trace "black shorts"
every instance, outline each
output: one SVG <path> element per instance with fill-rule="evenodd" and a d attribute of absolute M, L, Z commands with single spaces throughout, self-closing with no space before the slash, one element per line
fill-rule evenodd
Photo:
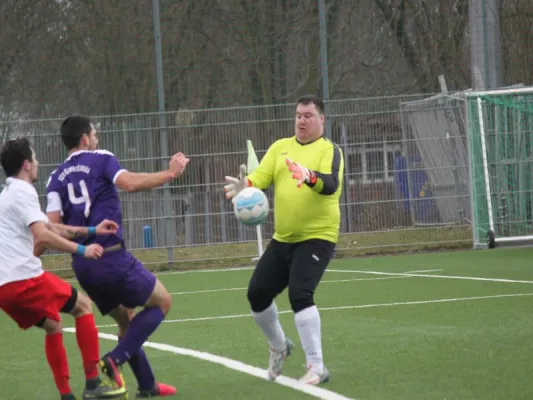
<path fill-rule="evenodd" d="M 249 286 L 249 295 L 251 291 L 256 304 L 252 304 L 252 310 L 258 311 L 269 306 L 272 300 L 285 289 L 289 287 L 289 297 L 293 304 L 293 298 L 307 297 L 312 300 L 315 291 L 329 263 L 333 257 L 336 244 L 331 242 L 319 239 L 313 239 L 296 243 L 283 243 L 272 239 L 259 261 L 252 275 Z"/>

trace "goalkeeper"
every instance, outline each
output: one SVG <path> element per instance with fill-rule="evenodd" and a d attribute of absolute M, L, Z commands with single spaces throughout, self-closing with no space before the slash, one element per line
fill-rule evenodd
<path fill-rule="evenodd" d="M 274 184 L 274 207 L 275 227 L 273 237 L 259 261 L 249 283 L 247 296 L 255 320 L 268 340 L 270 347 L 268 371 L 269 379 L 274 380 L 280 374 L 284 360 L 290 354 L 293 344 L 285 335 L 278 318 L 278 312 L 274 299 L 287 287 L 292 310 L 295 314 L 295 322 L 306 357 L 307 371 L 299 381 L 315 385 L 329 381 L 329 373 L 324 365 L 321 341 L 321 322 L 318 310 L 314 302 L 314 293 L 333 255 L 339 234 L 340 216 L 339 198 L 341 193 L 344 164 L 342 153 L 336 145 L 324 137 L 324 104 L 317 96 L 304 96 L 297 100 L 295 122 L 295 133 L 293 137 L 281 139 L 272 144 L 256 169 L 247 176 L 246 165 L 241 165 L 239 178 L 226 176 L 225 196 L 232 198 L 239 192 L 249 186 L 265 189 Z"/>

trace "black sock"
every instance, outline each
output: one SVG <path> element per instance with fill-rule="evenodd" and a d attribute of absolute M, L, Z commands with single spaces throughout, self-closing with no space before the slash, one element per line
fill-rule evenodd
<path fill-rule="evenodd" d="M 86 380 L 86 389 L 91 390 L 92 390 L 98 387 L 101 383 L 100 377 L 96 377 L 96 378 Z"/>

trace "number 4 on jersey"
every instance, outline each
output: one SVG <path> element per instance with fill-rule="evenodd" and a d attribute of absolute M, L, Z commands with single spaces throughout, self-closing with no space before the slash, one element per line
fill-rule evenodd
<path fill-rule="evenodd" d="M 77 197 L 74 191 L 74 186 L 72 183 L 68 183 L 67 187 L 68 189 L 68 194 L 70 203 L 74 205 L 85 204 L 84 216 L 88 219 L 90 212 L 91 203 L 88 190 L 86 184 L 84 180 L 79 180 L 79 184 L 81 192 L 81 196 Z"/>

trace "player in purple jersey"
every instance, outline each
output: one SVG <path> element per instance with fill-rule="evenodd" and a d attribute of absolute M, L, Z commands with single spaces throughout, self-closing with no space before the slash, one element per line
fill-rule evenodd
<path fill-rule="evenodd" d="M 190 160 L 179 152 L 170 159 L 168 169 L 155 173 L 134 173 L 122 168 L 116 157 L 109 151 L 97 150 L 98 142 L 94 126 L 89 119 L 83 116 L 70 116 L 64 120 L 61 126 L 61 137 L 70 155 L 51 175 L 47 185 L 47 214 L 51 222 L 62 222 L 69 225 L 90 226 L 97 225 L 92 221 L 111 220 L 120 225 L 116 235 L 79 239 L 80 244 L 99 243 L 105 248 L 116 245 L 122 246 L 120 250 L 107 253 L 96 262 L 88 262 L 80 257 L 73 256 L 73 268 L 80 284 L 94 302 L 102 314 L 111 316 L 119 325 L 119 344 L 101 359 L 102 370 L 116 381 L 122 383 L 122 376 L 117 368 L 128 362 L 138 382 L 137 398 L 164 396 L 176 393 L 175 388 L 156 381 L 150 365 L 142 348 L 143 344 L 162 322 L 171 306 L 172 298 L 161 282 L 136 259 L 125 247 L 122 232 L 122 211 L 117 188 L 127 192 L 149 190 L 180 177 Z M 134 316 L 133 310 L 136 306 L 145 308 Z"/>

